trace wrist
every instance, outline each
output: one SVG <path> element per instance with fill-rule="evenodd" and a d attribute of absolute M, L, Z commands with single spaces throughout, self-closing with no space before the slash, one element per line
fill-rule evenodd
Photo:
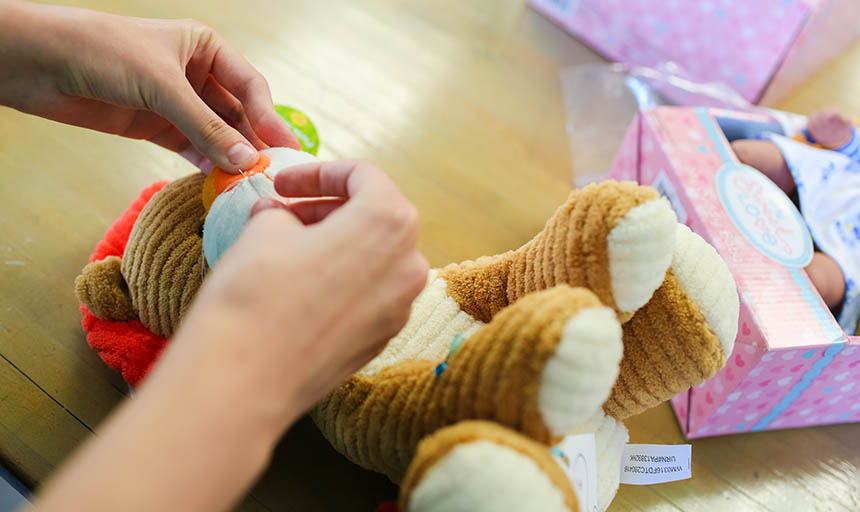
<path fill-rule="evenodd" d="M 278 378 L 289 370 L 280 367 L 276 373 L 272 371 L 273 360 L 257 342 L 265 337 L 254 332 L 259 326 L 243 319 L 235 311 L 220 311 L 216 304 L 203 304 L 206 323 L 190 311 L 183 326 L 170 342 L 170 346 L 159 364 L 158 372 L 164 373 L 164 380 L 172 382 L 168 387 L 185 386 L 190 400 L 194 401 L 203 414 L 231 423 L 233 428 L 257 439 L 273 448 L 283 434 L 304 412 L 298 407 L 295 398 L 296 387 L 291 379 Z"/>
<path fill-rule="evenodd" d="M 162 362 L 141 386 L 133 399 L 127 401 L 98 431 L 98 436 L 88 443 L 50 482 L 37 503 L 37 508 L 64 510 L 72 503 L 75 510 L 118 510 L 129 507 L 140 510 L 220 510 L 237 501 L 267 467 L 277 438 L 265 429 L 257 429 L 225 401 L 220 402 L 218 382 L 206 382 L 199 374 L 176 365 L 178 351 L 168 349 Z M 106 488 L 116 492 L 104 494 Z"/>
<path fill-rule="evenodd" d="M 849 145 L 853 142 L 856 136 L 855 129 L 853 126 L 850 126 L 844 134 L 839 138 L 831 142 L 827 143 L 823 143 L 824 147 L 835 151 L 839 151 L 843 149 Z"/>
<path fill-rule="evenodd" d="M 210 461 L 216 461 L 230 468 L 237 475 L 245 475 L 249 482 L 256 478 L 267 466 L 280 435 L 272 426 L 253 417 L 243 410 L 241 398 L 249 402 L 249 397 L 239 397 L 239 392 L 227 384 L 229 380 L 228 370 L 221 375 L 215 375 L 176 364 L 177 350 L 167 349 L 160 361 L 135 394 L 131 403 L 138 402 L 138 411 L 149 416 L 144 420 L 148 425 L 157 422 L 160 437 L 174 440 L 176 450 L 181 446 L 190 461 L 197 453 L 207 453 Z M 175 339 L 170 343 L 182 343 L 189 340 Z"/>

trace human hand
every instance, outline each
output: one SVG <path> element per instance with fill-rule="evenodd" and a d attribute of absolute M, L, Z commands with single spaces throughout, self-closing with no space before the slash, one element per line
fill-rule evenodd
<path fill-rule="evenodd" d="M 230 510 L 263 470 L 284 430 L 323 396 L 378 353 L 407 320 L 412 300 L 425 285 L 428 263 L 415 249 L 418 226 L 417 213 L 380 169 L 363 162 L 314 163 L 290 168 L 276 176 L 275 189 L 284 196 L 317 198 L 285 208 L 272 201 L 261 201 L 240 237 L 212 269 L 159 363 L 130 399 L 99 427 L 98 433 L 41 488 L 33 508 L 44 511 L 181 510 Z"/>
<path fill-rule="evenodd" d="M 278 435 L 295 419 L 380 352 L 408 320 L 411 303 L 427 282 L 428 261 L 415 249 L 418 230 L 417 212 L 382 171 L 365 162 L 346 161 L 299 165 L 283 171 L 275 178 L 275 189 L 283 196 L 317 198 L 282 208 L 273 208 L 278 202 L 261 200 L 255 207 L 255 214 L 237 241 L 211 271 L 170 347 L 192 355 L 164 358 L 164 364 L 175 364 L 180 358 L 204 375 L 218 375 L 215 395 L 235 397 L 229 409 L 243 408 L 249 418 L 265 417 Z"/>
<path fill-rule="evenodd" d="M 296 137 L 275 111 L 266 79 L 211 28 L 190 20 L 160 20 L 124 17 L 81 9 L 0 0 L 0 32 L 0 102 L 27 113 L 74 125 L 137 139 L 145 139 L 182 154 L 197 164 L 203 156 L 230 173 L 249 167 L 258 160 L 257 150 L 272 146 L 299 147 Z"/>
<path fill-rule="evenodd" d="M 852 125 L 851 121 L 843 116 L 836 109 L 823 109 L 813 113 L 809 118 L 807 125 L 807 130 L 816 142 L 828 148 L 839 148 L 850 141 L 852 134 Z"/>

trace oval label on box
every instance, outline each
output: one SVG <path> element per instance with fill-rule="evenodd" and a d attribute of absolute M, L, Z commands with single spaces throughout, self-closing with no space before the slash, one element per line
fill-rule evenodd
<path fill-rule="evenodd" d="M 811 261 L 813 253 L 812 240 L 804 220 L 794 205 L 781 189 L 767 177 L 752 167 L 735 162 L 729 162 L 722 166 L 716 176 L 716 184 L 721 203 L 738 229 L 755 248 L 775 261 L 789 267 L 805 267 Z"/>

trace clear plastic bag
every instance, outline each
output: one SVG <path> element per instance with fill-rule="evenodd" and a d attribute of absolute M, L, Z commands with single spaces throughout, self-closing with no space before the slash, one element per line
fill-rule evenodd
<path fill-rule="evenodd" d="M 656 68 L 633 66 L 617 63 L 574 66 L 561 72 L 561 78 L 567 122 L 567 130 L 572 154 L 574 183 L 578 186 L 604 179 L 631 122 L 639 110 L 665 105 L 679 105 L 713 107 L 764 114 L 780 124 L 785 135 L 791 135 L 805 124 L 805 117 L 752 105 L 736 91 L 721 83 L 699 83 L 686 78 L 683 70 L 670 61 Z"/>

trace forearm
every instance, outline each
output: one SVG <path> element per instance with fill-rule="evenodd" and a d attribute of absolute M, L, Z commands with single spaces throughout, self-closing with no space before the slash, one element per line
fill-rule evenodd
<path fill-rule="evenodd" d="M 84 70 L 91 68 L 109 70 L 102 74 L 116 81 L 123 79 L 122 62 L 111 62 L 117 58 L 110 50 L 117 43 L 113 25 L 118 17 L 81 8 L 40 4 L 17 0 L 0 0 L 0 104 L 43 117 L 55 118 L 62 100 L 68 101 L 80 98 L 98 99 L 104 101 L 113 99 L 98 97 L 98 89 L 105 85 L 84 76 Z"/>
<path fill-rule="evenodd" d="M 0 103 L 24 111 L 31 102 L 31 90 L 37 87 L 53 87 L 55 81 L 53 73 L 58 63 L 57 59 L 46 47 L 46 42 L 55 37 L 51 30 L 47 30 L 45 17 L 40 15 L 40 11 L 47 7 L 16 0 L 0 0 Z"/>
<path fill-rule="evenodd" d="M 159 367 L 133 398 L 127 401 L 45 487 L 35 502 L 37 509 L 45 511 L 85 510 L 92 511 L 143 511 L 160 510 L 209 511 L 226 510 L 238 500 L 265 467 L 280 431 L 248 414 L 235 404 L 252 401 L 250 397 L 237 396 L 245 391 L 228 376 L 221 377 L 205 370 L 188 375 L 188 359 L 195 357 L 194 350 L 180 350 L 165 354 L 164 367 Z"/>

